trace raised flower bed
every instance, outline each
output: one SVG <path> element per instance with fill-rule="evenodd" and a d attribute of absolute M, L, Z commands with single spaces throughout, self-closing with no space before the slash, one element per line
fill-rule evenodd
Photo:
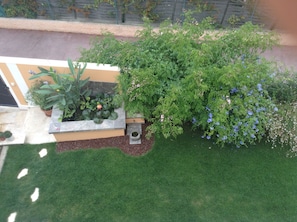
<path fill-rule="evenodd" d="M 104 119 L 101 124 L 97 124 L 92 120 L 75 121 L 71 121 L 61 122 L 60 118 L 64 112 L 54 107 L 51 118 L 49 130 L 49 133 L 54 135 L 57 142 L 83 140 L 102 138 L 106 138 L 120 136 L 124 136 L 126 127 L 126 118 L 124 109 L 122 108 L 115 109 L 115 111 L 118 115 L 118 118 L 115 120 Z"/>

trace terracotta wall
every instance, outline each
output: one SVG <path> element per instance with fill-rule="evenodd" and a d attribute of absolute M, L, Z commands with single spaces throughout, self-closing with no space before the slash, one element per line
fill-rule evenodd
<path fill-rule="evenodd" d="M 34 59 L 23 58 L 7 57 L 0 57 L 0 74 L 2 78 L 7 84 L 9 88 L 12 95 L 20 108 L 24 108 L 29 105 L 25 99 L 26 93 L 34 80 L 29 80 L 31 71 L 38 73 L 39 71 L 38 67 L 42 67 L 48 69 L 51 67 L 55 69 L 59 73 L 69 73 L 68 65 L 67 61 L 54 60 Z M 88 63 L 84 73 L 83 78 L 91 77 L 90 78 L 91 81 L 106 82 L 114 83 L 120 71 L 118 67 L 107 65 L 99 65 L 92 63 Z M 46 80 L 51 80 L 49 79 L 43 78 Z"/>

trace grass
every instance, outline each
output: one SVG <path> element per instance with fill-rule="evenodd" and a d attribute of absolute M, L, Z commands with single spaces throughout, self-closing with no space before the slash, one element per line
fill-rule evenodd
<path fill-rule="evenodd" d="M 173 140 L 157 139 L 153 150 L 143 157 L 131 157 L 124 154 L 118 149 L 85 150 L 61 153 L 55 153 L 55 144 L 11 146 L 9 149 L 3 171 L 0 176 L 0 221 L 6 221 L 10 213 L 17 211 L 16 221 L 122 221 L 248 221 L 297 221 L 297 207 L 297 158 L 285 158 L 285 151 L 280 149 L 271 150 L 269 145 L 261 144 L 244 149 L 226 148 L 222 149 L 213 145 L 211 141 L 202 140 L 192 133 L 188 132 Z M 32 204 L 30 197 L 36 187 L 40 187 L 40 195 L 38 200 Z M 19 180 L 15 179 L 22 168 L 29 168 L 29 175 Z M 49 154 L 43 158 L 39 158 L 38 153 L 44 147 L 48 148 Z"/>

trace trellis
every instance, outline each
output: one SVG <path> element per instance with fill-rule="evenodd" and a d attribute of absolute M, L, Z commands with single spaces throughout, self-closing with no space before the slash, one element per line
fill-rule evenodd
<path fill-rule="evenodd" d="M 85 8 L 86 6 L 94 4 L 94 0 L 73 0 L 74 4 L 73 9 L 68 5 L 61 5 L 61 0 L 38 0 L 43 7 L 42 9 L 44 13 L 43 18 L 62 20 L 74 20 L 96 22 L 102 23 L 129 24 L 142 24 L 146 7 L 150 4 L 154 4 L 147 15 L 152 16 L 153 22 L 157 24 L 165 20 L 171 20 L 171 22 L 182 21 L 183 19 L 183 12 L 186 10 L 190 10 L 194 11 L 193 16 L 199 21 L 206 17 L 212 17 L 218 26 L 231 26 L 237 27 L 245 22 L 250 21 L 256 24 L 263 24 L 262 17 L 265 17 L 267 9 L 262 6 L 259 2 L 259 0 L 250 0 L 248 1 L 254 4 L 247 4 L 248 0 L 137 0 L 132 1 L 122 0 L 107 0 L 110 2 L 102 2 L 96 7 Z M 202 8 L 202 12 L 195 12 L 199 4 Z"/>

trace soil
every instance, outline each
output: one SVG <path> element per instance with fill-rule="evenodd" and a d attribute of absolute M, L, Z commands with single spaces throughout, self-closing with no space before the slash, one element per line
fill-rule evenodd
<path fill-rule="evenodd" d="M 146 128 L 150 124 L 146 123 L 142 125 L 142 130 L 143 134 L 141 136 L 141 144 L 132 144 L 134 145 L 129 144 L 129 135 L 109 138 L 96 139 L 88 140 L 73 141 L 63 142 L 58 142 L 56 146 L 57 151 L 60 152 L 77 150 L 88 149 L 95 149 L 108 148 L 113 147 L 121 149 L 123 153 L 133 156 L 141 156 L 146 154 L 152 149 L 154 141 L 154 136 L 149 139 L 146 138 Z"/>

